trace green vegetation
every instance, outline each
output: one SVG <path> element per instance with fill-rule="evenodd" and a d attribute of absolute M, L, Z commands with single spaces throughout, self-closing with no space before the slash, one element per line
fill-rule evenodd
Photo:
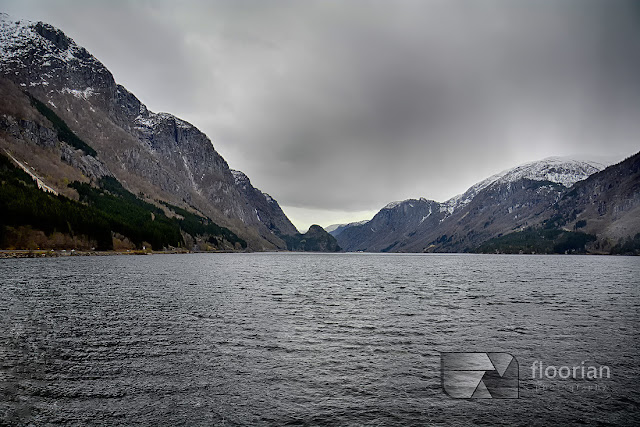
<path fill-rule="evenodd" d="M 98 250 L 113 250 L 112 233 L 118 233 L 130 240 L 136 247 L 141 248 L 146 242 L 157 250 L 169 247 L 182 247 L 184 243 L 181 230 L 195 238 L 200 236 L 215 246 L 221 246 L 225 240 L 246 249 L 247 243 L 228 229 L 217 225 L 208 218 L 197 215 L 172 205 L 165 205 L 183 218 L 169 218 L 162 209 L 139 198 L 127 190 L 114 177 L 104 177 L 99 180 L 97 188 L 85 183 L 75 182 L 69 185 L 80 194 L 80 202 L 41 191 L 32 178 L 5 156 L 0 155 L 0 241 L 0 247 L 7 247 L 8 227 L 26 227 L 30 230 L 42 232 L 50 236 L 56 233 L 71 236 L 83 236 L 95 242 Z M 14 236 L 24 234 L 13 232 Z"/>
<path fill-rule="evenodd" d="M 543 187 L 549 187 L 558 190 L 564 190 L 563 185 L 552 181 L 546 180 L 535 180 L 524 178 L 523 180 L 526 185 L 528 189 L 535 189 Z"/>
<path fill-rule="evenodd" d="M 567 222 L 561 214 L 557 214 L 544 221 L 543 225 L 544 229 L 549 230 L 556 230 L 560 227 L 564 226 Z"/>
<path fill-rule="evenodd" d="M 176 247 L 182 246 L 183 242 L 179 227 L 176 221 L 165 216 L 161 209 L 140 199 L 125 189 L 114 177 L 102 177 L 99 182 L 99 189 L 84 183 L 75 182 L 69 185 L 78 191 L 81 201 L 93 207 L 103 213 L 107 220 L 112 231 L 122 234 L 131 240 L 138 248 L 142 247 L 143 242 L 147 242 L 156 250 L 171 246 Z"/>
<path fill-rule="evenodd" d="M 484 243 L 473 251 L 481 253 L 493 253 L 497 252 L 502 253 L 554 253 L 558 254 L 569 253 L 584 253 L 586 244 L 596 240 L 596 236 L 580 232 L 573 232 L 549 228 L 539 228 L 541 229 L 528 228 L 520 232 L 515 232 L 491 239 Z"/>
<path fill-rule="evenodd" d="M 179 225 L 182 230 L 194 237 L 200 235 L 209 235 L 209 243 L 217 244 L 219 238 L 223 238 L 233 244 L 239 243 L 243 249 L 247 247 L 246 241 L 240 238 L 229 229 L 216 224 L 208 218 L 200 216 L 186 210 L 165 202 L 160 202 L 183 219 L 177 219 Z"/>
<path fill-rule="evenodd" d="M 150 243 L 153 248 L 158 249 L 170 246 L 177 247 L 183 246 L 182 230 L 193 237 L 202 236 L 208 237 L 210 243 L 218 244 L 224 239 L 233 244 L 238 243 L 244 248 L 248 247 L 246 242 L 229 230 L 214 223 L 208 218 L 202 217 L 170 204 L 163 203 L 169 208 L 182 217 L 182 219 L 167 217 L 162 209 L 139 198 L 124 188 L 119 181 L 112 177 L 102 177 L 99 182 L 99 189 L 86 184 L 75 182 L 69 185 L 77 190 L 81 197 L 81 201 L 85 202 L 103 212 L 108 219 L 112 230 L 129 238 L 137 247 L 141 247 L 144 241 Z"/>
<path fill-rule="evenodd" d="M 640 255 L 640 233 L 638 233 L 632 238 L 628 236 L 626 240 L 621 239 L 611 250 L 611 254 L 630 255 Z"/>
<path fill-rule="evenodd" d="M 280 235 L 279 237 L 283 239 L 287 245 L 287 249 L 291 251 L 305 251 L 328 252 L 337 252 L 341 250 L 335 238 L 318 225 L 312 225 L 308 231 L 304 234 L 297 233 L 294 235 Z"/>
<path fill-rule="evenodd" d="M 556 229 L 560 228 L 564 226 L 568 223 L 575 220 L 580 212 L 579 210 L 575 209 L 570 212 L 561 213 L 557 213 L 548 219 L 543 222 L 543 227 L 546 229 Z M 574 231 L 578 229 L 586 226 L 586 220 L 578 220 L 574 227 Z"/>
<path fill-rule="evenodd" d="M 108 222 L 103 213 L 92 207 L 81 204 L 65 197 L 43 192 L 37 186 L 32 177 L 16 166 L 5 155 L 0 155 L 0 213 L 0 244 L 6 248 L 5 240 L 7 233 L 6 227 L 17 227 L 27 225 L 33 226 L 47 234 L 52 234 L 56 232 L 73 235 L 84 235 L 97 242 L 97 249 L 106 250 L 112 249 L 112 239 Z"/>
<path fill-rule="evenodd" d="M 38 100 L 26 91 L 25 93 L 30 99 L 32 105 L 45 117 L 52 123 L 57 133 L 59 140 L 67 143 L 73 147 L 81 150 L 88 155 L 96 157 L 97 152 L 74 133 L 58 115 L 43 103 Z"/>

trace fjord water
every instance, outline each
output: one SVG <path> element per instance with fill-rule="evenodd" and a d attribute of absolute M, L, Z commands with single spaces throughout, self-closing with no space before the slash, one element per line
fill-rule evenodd
<path fill-rule="evenodd" d="M 17 425 L 468 425 L 537 425 L 566 424 L 640 425 L 639 281 L 640 257 L 255 253 L 90 257 L 0 260 L 0 424 Z M 441 389 L 440 352 L 487 352 L 508 352 L 519 360 L 520 399 L 452 399 Z M 607 365 L 612 377 L 600 379 L 531 379 L 532 362 L 556 366 Z"/>

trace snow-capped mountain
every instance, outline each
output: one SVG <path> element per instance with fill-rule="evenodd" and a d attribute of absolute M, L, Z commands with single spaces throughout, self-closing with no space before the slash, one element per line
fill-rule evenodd
<path fill-rule="evenodd" d="M 61 193 L 73 197 L 74 192 L 65 185 L 70 181 L 95 182 L 105 176 L 115 178 L 132 193 L 143 195 L 147 199 L 196 210 L 233 231 L 248 242 L 250 249 L 268 249 L 285 248 L 287 244 L 278 236 L 297 232 L 275 200 L 253 187 L 248 178 L 240 183 L 208 138 L 193 125 L 171 114 L 152 112 L 134 95 L 116 82 L 110 71 L 96 58 L 57 28 L 45 23 L 13 19 L 5 14 L 0 14 L 0 75 L 4 99 L 13 99 L 3 105 L 4 114 L 0 116 L 0 129 L 11 136 L 3 147 L 20 161 L 39 166 L 41 176 L 49 176 L 47 184 Z M 84 151 L 57 138 L 51 121 L 35 110 L 32 104 L 37 101 L 45 105 L 79 140 L 84 141 Z"/>
<path fill-rule="evenodd" d="M 583 161 L 559 157 L 550 157 L 539 161 L 530 162 L 502 172 L 491 177 L 481 183 L 485 187 L 490 184 L 496 182 L 505 183 L 514 182 L 524 178 L 537 181 L 548 181 L 558 183 L 568 188 L 577 182 L 585 179 L 594 173 L 604 169 L 604 165 L 597 162 L 589 161 Z M 488 184 L 484 183 L 488 180 Z"/>
<path fill-rule="evenodd" d="M 45 90 L 62 92 L 85 99 L 98 95 L 110 95 L 104 92 L 116 90 L 113 77 L 103 64 L 85 49 L 77 44 L 60 30 L 46 23 L 14 19 L 5 13 L 0 13 L 0 73 L 25 88 L 39 87 Z"/>
<path fill-rule="evenodd" d="M 16 20 L 0 13 L 0 149 L 44 186 L 64 196 L 78 199 L 78 191 L 67 184 L 71 182 L 95 184 L 106 178 L 116 182 L 133 195 L 163 210 L 170 205 L 184 213 L 195 212 L 228 229 L 221 238 L 236 236 L 254 250 L 287 248 L 285 237 L 296 234 L 296 230 L 274 199 L 254 187 L 246 175 L 231 169 L 207 137 L 193 125 L 171 114 L 152 112 L 133 94 L 116 82 L 112 74 L 101 62 L 58 29 L 45 23 Z M 472 186 L 464 193 L 442 202 L 419 198 L 389 203 L 370 220 L 339 226 L 331 231 L 345 250 L 410 252 L 469 250 L 490 239 L 550 221 L 557 227 L 580 227 L 605 240 L 625 238 L 638 232 L 639 205 L 637 159 L 630 160 L 606 169 L 599 163 L 574 159 L 550 158 L 521 165 L 494 175 Z"/>
<path fill-rule="evenodd" d="M 338 243 L 347 250 L 392 251 L 422 251 L 431 244 L 438 248 L 446 246 L 454 247 L 451 232 L 462 225 L 473 231 L 472 243 L 482 238 L 484 231 L 494 232 L 493 228 L 500 229 L 497 233 L 503 232 L 537 214 L 545 206 L 553 203 L 565 189 L 603 169 L 604 165 L 594 162 L 552 157 L 517 166 L 494 175 L 470 187 L 467 191 L 444 202 L 438 202 L 422 198 L 393 202 L 386 205 L 367 224 L 346 227 L 337 235 Z M 469 240 L 465 236 L 454 249 L 460 250 L 463 243 Z M 480 224 L 483 232 L 474 230 Z M 490 210 L 490 206 L 496 207 L 497 211 Z M 467 223 L 473 219 L 474 223 Z"/>
<path fill-rule="evenodd" d="M 592 174 L 605 168 L 603 164 L 592 161 L 581 161 L 568 158 L 554 157 L 549 157 L 541 160 L 529 162 L 503 171 L 488 178 L 472 186 L 464 193 L 456 196 L 443 203 L 446 210 L 450 213 L 466 205 L 482 190 L 493 184 L 505 184 L 515 182 L 524 178 L 536 181 L 548 181 L 564 185 L 565 187 L 569 187 L 577 182 L 585 179 Z"/>
<path fill-rule="evenodd" d="M 570 187 L 577 182 L 585 179 L 592 174 L 604 169 L 604 165 L 594 161 L 557 157 L 549 157 L 541 160 L 529 162 L 503 171 L 487 178 L 475 184 L 462 194 L 457 195 L 445 201 L 440 203 L 439 209 L 447 216 L 467 205 L 482 190 L 492 185 L 496 185 L 513 183 L 522 179 L 527 179 L 535 181 L 547 181 L 560 184 L 566 187 Z M 387 203 L 382 209 L 393 209 L 404 204 L 411 204 L 415 198 Z M 420 198 L 419 200 L 425 201 L 428 199 Z"/>

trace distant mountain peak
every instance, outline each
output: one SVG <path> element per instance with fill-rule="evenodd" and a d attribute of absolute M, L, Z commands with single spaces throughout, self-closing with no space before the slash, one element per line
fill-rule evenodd
<path fill-rule="evenodd" d="M 409 207 L 413 207 L 413 203 L 423 203 L 431 201 L 423 197 L 422 197 L 418 199 L 411 199 L 413 198 L 403 200 L 401 201 L 396 201 L 389 203 L 382 208 L 383 209 L 393 209 L 399 206 L 404 205 L 408 205 Z"/>
<path fill-rule="evenodd" d="M 597 162 L 589 161 L 581 161 L 572 159 L 557 157 L 550 157 L 537 161 L 529 162 L 504 171 L 499 174 L 498 180 L 502 182 L 512 182 L 524 178 L 530 179 L 536 181 L 546 180 L 564 185 L 565 187 L 569 187 L 593 174 L 602 170 L 605 166 Z"/>
<path fill-rule="evenodd" d="M 535 181 L 540 181 L 545 180 L 561 184 L 567 187 L 569 187 L 606 167 L 598 162 L 588 161 L 583 161 L 566 158 L 556 157 L 550 157 L 539 160 L 525 163 L 503 171 L 488 178 L 480 183 L 487 186 L 496 182 L 513 182 L 520 179 L 526 178 Z"/>
<path fill-rule="evenodd" d="M 346 229 L 351 227 L 363 225 L 369 222 L 369 219 L 348 223 L 338 224 L 333 224 L 329 226 L 325 227 L 325 229 L 327 232 L 335 237 L 336 236 Z"/>
<path fill-rule="evenodd" d="M 68 68 L 83 69 L 88 78 L 95 74 L 104 74 L 112 78 L 106 67 L 84 48 L 77 45 L 74 40 L 65 35 L 63 31 L 47 23 L 13 18 L 3 12 L 0 16 L 0 70 L 16 69 L 16 65 L 26 68 L 25 72 L 31 71 L 29 82 L 29 86 L 49 86 L 49 79 L 54 78 L 55 70 Z M 84 82 L 76 81 L 77 85 L 67 89 L 83 91 L 91 87 Z"/>
<path fill-rule="evenodd" d="M 566 187 L 570 187 L 577 182 L 585 179 L 591 175 L 604 169 L 605 165 L 598 162 L 587 160 L 578 160 L 566 157 L 553 156 L 539 160 L 525 163 L 493 175 L 475 184 L 464 193 L 453 197 L 440 204 L 440 211 L 449 215 L 467 204 L 482 190 L 493 184 L 497 184 L 513 182 L 523 179 L 529 179 L 535 181 L 548 181 L 561 184 Z M 389 203 L 380 210 L 391 210 L 403 205 L 411 207 L 411 203 L 424 203 L 430 200 L 422 197 L 418 199 L 408 199 Z"/>
<path fill-rule="evenodd" d="M 493 184 L 509 183 L 524 179 L 529 179 L 535 181 L 548 181 L 561 184 L 566 187 L 570 187 L 577 182 L 585 179 L 591 175 L 604 169 L 605 165 L 592 161 L 584 161 L 554 156 L 539 160 L 525 163 L 498 173 L 487 178 L 472 186 L 464 193 L 453 197 L 443 203 L 444 209 L 451 213 L 469 203 L 479 192 Z"/>
<path fill-rule="evenodd" d="M 512 231 L 516 227 L 522 228 L 528 225 L 528 220 L 534 225 L 539 211 L 548 208 L 564 190 L 605 168 L 601 163 L 567 158 L 552 157 L 526 163 L 501 172 L 483 180 L 469 188 L 466 192 L 441 203 L 423 198 L 393 202 L 385 206 L 365 225 L 343 226 L 331 231 L 345 250 L 369 250 L 387 252 L 421 251 L 436 248 L 463 248 L 467 245 L 472 245 L 486 236 Z"/>

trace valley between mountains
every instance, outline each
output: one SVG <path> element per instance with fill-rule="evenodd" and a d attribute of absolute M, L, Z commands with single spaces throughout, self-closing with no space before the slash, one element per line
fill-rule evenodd
<path fill-rule="evenodd" d="M 465 193 L 443 202 L 420 198 L 387 204 L 370 220 L 328 227 L 312 226 L 306 234 L 299 233 L 274 198 L 258 189 L 243 172 L 232 170 L 208 137 L 191 124 L 168 113 L 154 113 L 117 81 L 101 62 L 58 29 L 46 23 L 16 20 L 3 13 L 0 18 L 0 247 L 4 249 L 67 249 L 94 250 L 277 251 L 463 252 L 639 254 L 640 248 L 640 152 L 609 167 L 593 162 L 562 158 L 550 158 L 525 164 L 493 176 L 469 188 Z"/>

